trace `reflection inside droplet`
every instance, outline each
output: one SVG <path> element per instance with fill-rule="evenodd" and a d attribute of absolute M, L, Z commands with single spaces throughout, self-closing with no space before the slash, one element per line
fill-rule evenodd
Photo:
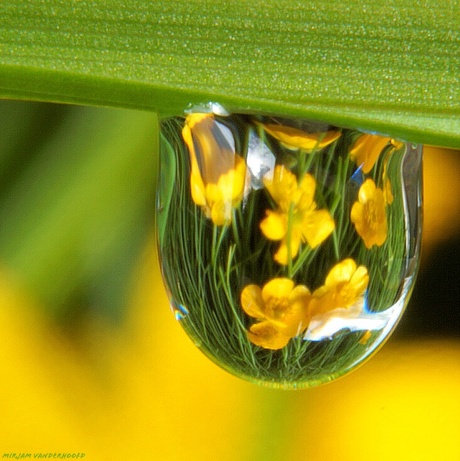
<path fill-rule="evenodd" d="M 172 309 L 176 319 L 177 320 L 179 321 L 185 318 L 189 313 L 188 309 L 184 306 L 180 304 L 176 304 L 172 302 Z"/>
<path fill-rule="evenodd" d="M 231 373 L 257 383 L 274 387 L 303 388 L 329 381 L 349 371 L 371 354 L 390 334 L 402 314 L 410 293 L 418 263 L 420 231 L 420 198 L 421 148 L 386 137 L 304 120 L 244 114 L 229 114 L 219 110 L 219 114 L 202 112 L 163 120 L 161 128 L 161 163 L 158 194 L 158 242 L 163 274 L 175 316 L 192 339 L 206 355 Z"/>
<path fill-rule="evenodd" d="M 276 158 L 272 151 L 268 147 L 252 130 L 249 133 L 248 147 L 246 161 L 249 172 L 251 176 L 251 180 L 248 185 L 253 189 L 259 189 L 263 187 L 262 181 L 265 176 L 274 170 L 276 162 Z"/>

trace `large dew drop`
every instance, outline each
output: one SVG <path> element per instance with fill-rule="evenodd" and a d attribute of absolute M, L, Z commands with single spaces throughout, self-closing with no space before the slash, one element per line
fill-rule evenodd
<path fill-rule="evenodd" d="M 209 357 L 227 371 L 250 381 L 272 387 L 303 388 L 330 381 L 350 371 L 376 350 L 391 333 L 403 312 L 412 288 L 419 257 L 421 215 L 421 148 L 386 137 L 304 120 L 245 114 L 217 115 L 213 113 L 190 113 L 162 121 L 161 129 L 161 160 L 158 196 L 158 241 L 163 275 L 175 316 L 196 345 Z"/>

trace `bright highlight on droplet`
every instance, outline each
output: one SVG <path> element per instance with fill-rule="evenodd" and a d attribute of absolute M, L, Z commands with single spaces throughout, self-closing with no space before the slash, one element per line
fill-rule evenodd
<path fill-rule="evenodd" d="M 271 387 L 303 388 L 329 381 L 350 371 L 376 350 L 391 332 L 401 316 L 410 294 L 418 263 L 421 219 L 420 205 L 421 148 L 386 137 L 309 121 L 257 115 L 234 114 L 195 112 L 162 121 L 161 129 L 161 162 L 158 195 L 158 241 L 163 275 L 176 318 L 201 350 L 227 371 L 248 380 Z"/>

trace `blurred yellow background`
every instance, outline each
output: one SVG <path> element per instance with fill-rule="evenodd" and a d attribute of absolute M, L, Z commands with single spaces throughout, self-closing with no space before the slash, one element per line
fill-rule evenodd
<path fill-rule="evenodd" d="M 8 102 L 0 106 L 2 155 L 0 197 L 0 458 L 32 454 L 62 453 L 83 454 L 85 460 L 237 460 L 242 461 L 339 460 L 460 460 L 460 333 L 447 318 L 454 328 L 445 334 L 441 329 L 424 334 L 410 329 L 423 307 L 412 302 L 400 329 L 381 351 L 361 368 L 335 382 L 309 390 L 297 391 L 268 390 L 242 381 L 222 371 L 195 348 L 171 314 L 160 277 L 153 233 L 154 184 L 155 170 L 152 153 L 156 146 L 155 115 L 143 113 Z M 458 240 L 460 223 L 460 151 L 425 148 L 425 234 L 421 273 L 428 281 L 431 261 L 445 244 Z M 428 288 L 440 304 L 458 302 L 458 282 L 448 297 L 435 282 Z M 454 306 L 442 306 L 439 316 L 454 312 Z M 458 253 L 450 251 L 452 261 L 458 264 Z"/>

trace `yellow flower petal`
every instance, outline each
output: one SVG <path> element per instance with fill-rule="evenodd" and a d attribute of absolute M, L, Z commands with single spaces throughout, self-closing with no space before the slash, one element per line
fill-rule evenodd
<path fill-rule="evenodd" d="M 315 133 L 309 133 L 292 127 L 275 124 L 261 124 L 266 132 L 268 133 L 287 147 L 291 149 L 301 149 L 307 152 L 311 152 L 316 148 L 322 148 L 330 144 L 340 137 L 340 131 L 331 131 Z"/>
<path fill-rule="evenodd" d="M 350 151 L 350 157 L 357 165 L 362 167 L 363 174 L 367 174 L 372 168 L 385 147 L 390 143 L 391 139 L 383 136 L 371 134 L 362 134 L 356 141 L 353 147 Z"/>
<path fill-rule="evenodd" d="M 301 242 L 301 234 L 296 227 L 291 232 L 288 247 L 288 240 L 286 236 L 282 241 L 277 251 L 274 256 L 275 261 L 282 265 L 287 265 L 289 262 L 289 255 L 293 260 L 298 254 Z"/>
<path fill-rule="evenodd" d="M 312 298 L 309 304 L 308 311 L 309 316 L 311 317 L 328 312 L 332 310 L 336 309 L 338 304 L 336 298 L 334 290 L 328 290 L 324 285 L 313 292 Z"/>
<path fill-rule="evenodd" d="M 387 177 L 384 182 L 384 190 L 383 188 L 384 195 L 384 199 L 387 204 L 392 204 L 394 200 L 394 197 L 392 191 L 391 183 L 389 179 Z"/>
<path fill-rule="evenodd" d="M 217 187 L 220 193 L 223 200 L 230 201 L 232 202 L 236 200 L 238 201 L 242 199 L 243 191 L 244 190 L 245 174 L 244 160 L 239 156 L 235 156 L 235 163 L 234 168 L 226 173 L 221 175 L 218 180 Z M 243 164 L 243 167 L 240 166 Z"/>
<path fill-rule="evenodd" d="M 326 286 L 333 287 L 341 283 L 348 282 L 356 270 L 357 266 L 354 260 L 350 258 L 347 258 L 334 266 L 329 272 L 326 278 L 325 283 Z"/>
<path fill-rule="evenodd" d="M 206 204 L 211 204 L 216 201 L 222 201 L 224 195 L 218 185 L 213 183 L 208 183 L 205 188 L 205 192 Z"/>
<path fill-rule="evenodd" d="M 306 210 L 311 209 L 314 203 L 314 200 L 316 188 L 316 180 L 312 175 L 307 173 L 302 179 L 299 186 L 299 190 L 300 194 L 298 200 L 298 205 L 299 209 Z"/>
<path fill-rule="evenodd" d="M 373 199 L 377 188 L 375 182 L 371 179 L 367 179 L 361 186 L 358 193 L 359 199 L 361 203 L 365 203 Z"/>
<path fill-rule="evenodd" d="M 266 303 L 275 298 L 286 298 L 286 300 L 294 287 L 294 283 L 291 279 L 287 278 L 275 278 L 265 284 L 262 290 L 262 297 L 265 303 Z"/>
<path fill-rule="evenodd" d="M 193 168 L 190 177 L 190 183 L 192 199 L 194 202 L 196 204 L 203 207 L 206 206 L 206 197 L 205 188 L 200 174 L 195 172 Z"/>
<path fill-rule="evenodd" d="M 267 321 L 263 321 L 252 325 L 247 333 L 248 339 L 254 344 L 263 348 L 273 350 L 278 350 L 286 346 L 290 339 L 289 336 L 284 335 L 269 322 Z"/>
<path fill-rule="evenodd" d="M 277 241 L 282 239 L 286 235 L 287 229 L 287 222 L 286 215 L 284 214 L 269 210 L 266 210 L 266 218 L 260 222 L 260 228 L 263 233 L 268 239 Z"/>
<path fill-rule="evenodd" d="M 241 304 L 243 309 L 249 316 L 260 319 L 264 319 L 264 302 L 262 298 L 262 291 L 259 286 L 254 284 L 251 284 L 244 287 L 240 296 Z"/>
<path fill-rule="evenodd" d="M 365 208 L 363 203 L 359 202 L 355 202 L 352 207 L 350 215 L 350 218 L 353 223 L 359 223 L 360 226 L 363 226 L 364 217 L 365 213 Z"/>
<path fill-rule="evenodd" d="M 215 116 L 211 113 L 192 113 L 187 115 L 186 120 L 186 124 L 185 126 L 189 128 L 191 130 L 193 129 L 204 120 L 213 120 Z"/>
<path fill-rule="evenodd" d="M 311 248 L 315 248 L 319 245 L 334 231 L 335 225 L 333 218 L 327 210 L 318 210 L 310 213 L 306 213 L 303 220 L 301 229 L 302 235 Z"/>
<path fill-rule="evenodd" d="M 350 285 L 352 286 L 355 293 L 355 298 L 359 298 L 364 292 L 367 288 L 369 281 L 369 277 L 367 269 L 365 266 L 359 266 L 355 271 L 352 276 L 350 280 Z"/>
<path fill-rule="evenodd" d="M 218 226 L 222 226 L 230 223 L 232 218 L 232 205 L 230 201 L 218 200 L 220 201 L 215 201 L 212 205 L 211 212 L 210 216 L 214 224 Z"/>
<path fill-rule="evenodd" d="M 307 328 L 309 322 L 308 311 L 308 304 L 311 298 L 311 294 L 307 287 L 303 285 L 297 285 L 289 295 L 288 299 L 290 307 L 289 311 L 287 311 L 282 319 L 283 323 L 287 326 L 282 330 L 284 334 L 288 334 L 289 336 L 294 337 L 298 335 Z"/>
<path fill-rule="evenodd" d="M 298 189 L 297 178 L 291 171 L 282 165 L 277 165 L 274 170 L 272 177 L 266 176 L 263 180 L 264 185 L 273 199 L 284 212 L 289 211 L 290 203 L 296 199 Z"/>

